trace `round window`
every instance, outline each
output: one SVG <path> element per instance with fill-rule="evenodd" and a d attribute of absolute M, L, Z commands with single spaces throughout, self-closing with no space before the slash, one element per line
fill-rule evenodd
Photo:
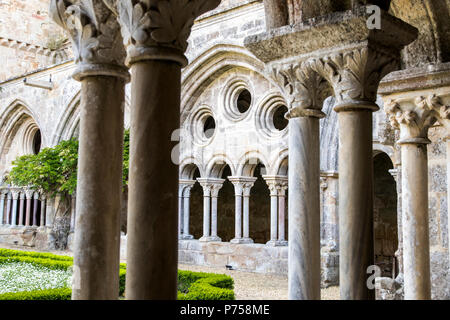
<path fill-rule="evenodd" d="M 288 121 L 285 117 L 285 115 L 288 111 L 288 108 L 284 105 L 282 105 L 278 107 L 274 113 L 273 118 L 273 123 L 275 128 L 280 131 L 284 130 L 288 125 Z"/>
<path fill-rule="evenodd" d="M 247 112 L 250 107 L 252 99 L 250 92 L 246 89 L 243 89 L 239 94 L 237 100 L 237 108 L 240 113 L 244 113 Z"/>
<path fill-rule="evenodd" d="M 216 125 L 214 118 L 212 116 L 208 116 L 205 121 L 204 124 L 203 131 L 205 135 L 208 139 L 212 137 L 213 136 L 215 131 Z"/>

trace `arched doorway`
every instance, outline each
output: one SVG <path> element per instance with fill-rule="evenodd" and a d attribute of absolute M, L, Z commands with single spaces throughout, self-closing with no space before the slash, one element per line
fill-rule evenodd
<path fill-rule="evenodd" d="M 374 244 L 375 264 L 380 267 L 382 273 L 381 277 L 388 277 L 392 278 L 396 276 L 398 268 L 395 253 L 398 248 L 397 202 L 397 195 L 396 182 L 389 170 L 393 170 L 393 164 L 389 156 L 385 153 L 378 153 L 374 158 Z"/>

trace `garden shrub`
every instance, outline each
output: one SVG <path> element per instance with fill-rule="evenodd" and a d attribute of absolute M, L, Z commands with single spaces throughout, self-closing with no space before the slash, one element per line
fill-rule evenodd
<path fill-rule="evenodd" d="M 178 300 L 234 300 L 235 296 L 233 291 L 234 283 L 232 278 L 226 275 L 186 271 L 179 270 L 178 275 Z M 73 264 L 73 258 L 69 256 L 65 256 L 48 253 L 42 253 L 5 249 L 0 249 L 0 265 L 5 263 L 14 262 L 23 262 L 52 269 L 68 270 Z M 70 300 L 71 296 L 71 288 L 60 288 L 58 289 L 49 289 L 0 294 L 0 300 Z M 126 264 L 121 263 L 119 270 L 119 296 L 123 295 L 125 290 Z"/>

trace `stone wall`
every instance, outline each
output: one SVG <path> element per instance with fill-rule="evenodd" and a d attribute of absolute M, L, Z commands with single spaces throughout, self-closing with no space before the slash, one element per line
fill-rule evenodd
<path fill-rule="evenodd" d="M 58 42 L 62 43 L 65 36 L 61 29 L 52 22 L 48 14 L 50 0 L 0 0 L 0 57 L 2 57 L 2 67 L 0 70 L 0 82 L 10 78 L 18 76 L 52 64 L 58 61 L 52 51 L 58 48 Z"/>

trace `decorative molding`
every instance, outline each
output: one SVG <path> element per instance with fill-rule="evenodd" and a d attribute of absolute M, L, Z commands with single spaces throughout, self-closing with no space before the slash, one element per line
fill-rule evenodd
<path fill-rule="evenodd" d="M 346 107 L 356 108 L 358 104 L 375 111 L 379 109 L 375 104 L 378 86 L 382 78 L 389 73 L 399 68 L 399 58 L 393 56 L 383 52 L 377 51 L 366 45 L 365 46 L 314 60 L 310 66 L 328 81 L 333 88 L 334 93 L 337 103 L 335 110 L 340 111 L 346 109 Z"/>
<path fill-rule="evenodd" d="M 73 45 L 75 60 L 79 68 L 74 75 L 75 80 L 82 80 L 83 77 L 97 75 L 103 75 L 121 77 L 129 80 L 129 74 L 124 64 L 126 53 L 123 46 L 119 23 L 118 23 L 115 15 L 107 7 L 102 0 L 52 0 L 50 6 L 50 13 L 54 21 L 68 32 Z"/>
<path fill-rule="evenodd" d="M 400 130 L 400 141 L 397 143 L 431 143 L 428 139 L 428 130 L 436 121 L 441 111 L 447 116 L 449 107 L 442 105 L 440 98 L 434 94 L 431 94 L 425 97 L 419 96 L 402 99 L 390 99 L 386 101 L 384 109 L 389 119 L 392 126 Z"/>
<path fill-rule="evenodd" d="M 302 62 L 283 65 L 274 65 L 271 76 L 279 86 L 288 100 L 289 107 L 288 118 L 307 116 L 313 116 L 321 118 L 325 116 L 321 111 L 323 102 L 328 96 L 332 94 L 330 86 L 324 78 L 314 71 L 311 65 L 315 62 L 311 60 Z"/>
<path fill-rule="evenodd" d="M 141 60 L 156 59 L 172 60 L 178 62 L 183 66 L 187 65 L 187 60 L 184 55 L 188 45 L 187 40 L 190 34 L 195 19 L 199 16 L 215 8 L 220 4 L 220 0 L 157 0 L 153 1 L 149 0 L 104 0 L 105 5 L 113 11 L 119 18 L 122 34 L 128 55 L 127 60 L 128 65 Z"/>

